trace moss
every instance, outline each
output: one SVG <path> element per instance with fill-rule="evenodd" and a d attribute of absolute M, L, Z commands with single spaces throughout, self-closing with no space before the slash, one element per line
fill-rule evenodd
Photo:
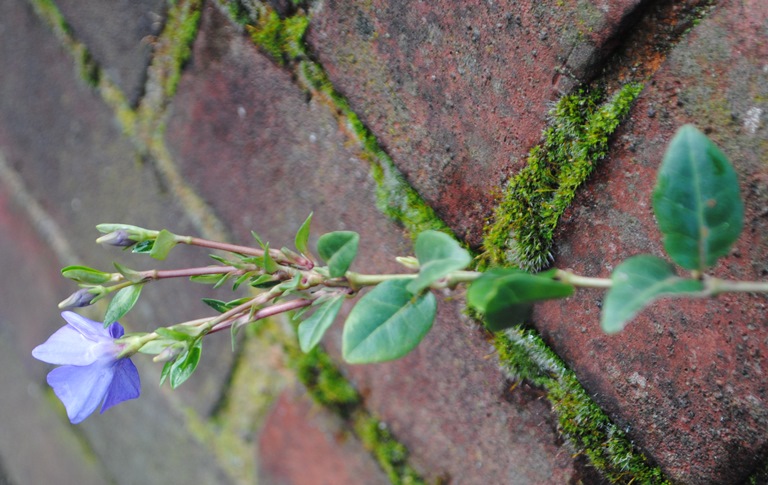
<path fill-rule="evenodd" d="M 304 37 L 309 24 L 309 19 L 304 14 L 299 13 L 282 19 L 277 12 L 265 5 L 260 7 L 257 20 L 252 24 L 247 24 L 246 28 L 255 44 L 259 46 L 277 62 L 282 65 L 289 61 L 296 60 L 303 57 L 305 53 Z"/>
<path fill-rule="evenodd" d="M 530 151 L 527 166 L 510 181 L 502 201 L 495 211 L 493 223 L 486 228 L 484 261 L 489 265 L 500 264 L 512 264 L 528 270 L 539 270 L 550 262 L 553 233 L 560 217 L 573 199 L 576 190 L 586 179 L 599 161 L 607 155 L 609 139 L 643 87 L 638 84 L 627 84 L 608 102 L 599 104 L 603 96 L 599 90 L 588 92 L 583 90 L 563 97 L 550 112 L 550 125 L 544 133 L 544 142 Z"/>
<path fill-rule="evenodd" d="M 201 5 L 201 0 L 178 2 L 175 7 L 169 10 L 166 26 L 161 37 L 167 40 L 163 54 L 168 65 L 167 72 L 163 84 L 163 93 L 169 99 L 174 96 L 181 76 L 182 68 L 191 55 L 191 47 L 197 34 L 201 13 L 200 9 Z"/>
<path fill-rule="evenodd" d="M 392 483 L 398 485 L 413 485 L 425 483 L 415 470 L 408 465 L 407 460 L 408 455 L 407 450 L 403 445 L 395 440 L 381 421 L 369 416 L 361 416 L 355 423 L 355 431 L 365 447 L 374 455 Z"/>
<path fill-rule="evenodd" d="M 417 473 L 407 462 L 408 453 L 406 447 L 397 441 L 381 422 L 370 414 L 362 404 L 362 398 L 355 388 L 341 373 L 327 353 L 318 347 L 307 353 L 303 353 L 298 347 L 294 338 L 288 337 L 282 343 L 287 356 L 289 366 L 294 369 L 298 378 L 315 402 L 338 415 L 360 440 L 366 449 L 371 453 L 394 484 L 419 484 L 424 483 Z"/>
<path fill-rule="evenodd" d="M 437 215 L 433 210 L 407 182 L 390 157 L 383 149 L 374 135 L 363 123 L 344 97 L 336 91 L 320 64 L 305 59 L 298 64 L 298 77 L 300 82 L 315 96 L 324 100 L 333 107 L 349 134 L 359 145 L 361 149 L 360 156 L 370 163 L 372 177 L 377 185 L 376 192 L 377 206 L 379 210 L 393 220 L 403 225 L 414 238 L 421 232 L 430 229 L 452 234 L 451 230 Z"/>
<path fill-rule="evenodd" d="M 594 403 L 581 385 L 573 372 L 569 370 L 558 356 L 548 347 L 534 330 L 521 327 L 515 327 L 495 336 L 495 343 L 498 350 L 501 367 L 512 379 L 526 379 L 545 389 L 557 418 L 560 433 L 571 443 L 578 452 L 587 456 L 593 465 L 598 469 L 613 483 L 669 484 L 660 469 L 650 463 L 642 453 L 635 449 L 625 432 L 615 425 L 598 405 Z"/>

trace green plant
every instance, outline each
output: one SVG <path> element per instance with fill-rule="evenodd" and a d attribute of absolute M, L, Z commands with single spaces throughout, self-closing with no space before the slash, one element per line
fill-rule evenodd
<path fill-rule="evenodd" d="M 104 319 L 105 328 L 120 319 L 134 306 L 146 285 L 154 280 L 183 277 L 218 288 L 225 284 L 252 288 L 256 293 L 229 301 L 203 299 L 218 315 L 159 328 L 153 332 L 114 337 L 117 362 L 139 352 L 154 355 L 156 361 L 165 363 L 161 376 L 175 388 L 191 376 L 200 361 L 204 336 L 227 329 L 235 336 L 241 327 L 287 311 L 298 321 L 298 342 L 304 352 L 312 351 L 335 320 L 345 299 L 356 297 L 364 287 L 374 287 L 360 298 L 347 317 L 342 336 L 342 355 L 349 363 L 372 363 L 401 358 L 418 345 L 431 328 L 438 307 L 433 291 L 468 284 L 467 304 L 479 314 L 490 331 L 500 331 L 525 321 L 537 301 L 569 297 L 581 286 L 607 289 L 600 326 L 608 333 L 620 331 L 643 307 L 664 296 L 703 298 L 729 291 L 768 292 L 768 283 L 721 280 L 706 273 L 728 251 L 741 233 L 744 212 L 735 171 L 720 150 L 693 126 L 683 126 L 672 140 L 661 165 L 652 203 L 669 259 L 691 272 L 688 277 L 678 276 L 671 263 L 652 255 L 637 255 L 620 264 L 609 278 L 592 278 L 554 269 L 533 274 L 517 268 L 492 268 L 484 272 L 467 270 L 473 258 L 453 237 L 438 231 L 423 231 L 415 241 L 415 257 L 402 257 L 397 260 L 412 272 L 393 274 L 361 274 L 350 270 L 357 257 L 360 235 L 350 231 L 331 232 L 318 237 L 315 257 L 309 246 L 311 215 L 299 229 L 294 240 L 295 251 L 287 248 L 276 250 L 254 233 L 255 247 L 239 246 L 121 224 L 102 224 L 96 227 L 105 235 L 96 240 L 164 260 L 178 243 L 227 252 L 228 256 L 211 255 L 214 265 L 174 270 L 134 270 L 115 263 L 116 272 L 105 272 L 81 265 L 63 268 L 62 275 L 79 283 L 82 288 L 59 305 L 64 309 L 86 306 L 112 294 Z"/>

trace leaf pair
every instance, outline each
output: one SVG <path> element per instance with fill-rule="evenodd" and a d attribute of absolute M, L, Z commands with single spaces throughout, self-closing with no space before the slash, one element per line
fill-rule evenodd
<path fill-rule="evenodd" d="M 725 155 L 702 133 L 690 124 L 681 128 L 670 142 L 657 176 L 657 183 L 653 193 L 653 207 L 663 238 L 663 245 L 670 258 L 681 267 L 702 274 L 720 258 L 728 253 L 742 231 L 744 208 L 740 197 L 737 175 Z M 606 296 L 601 323 L 603 330 L 609 333 L 618 332 L 643 308 L 656 299 L 666 296 L 705 297 L 704 284 L 699 279 L 685 279 L 677 276 L 673 267 L 662 259 L 649 255 L 641 255 L 629 259 L 617 267 L 612 274 L 612 287 Z"/>

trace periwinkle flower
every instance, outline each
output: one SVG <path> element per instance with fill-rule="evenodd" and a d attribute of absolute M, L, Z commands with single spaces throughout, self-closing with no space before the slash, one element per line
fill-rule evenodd
<path fill-rule="evenodd" d="M 91 414 L 103 402 L 101 413 L 113 406 L 127 400 L 137 398 L 140 393 L 140 381 L 137 369 L 129 358 L 119 356 L 123 346 L 115 341 L 124 335 L 124 328 L 116 322 L 105 328 L 102 323 L 91 320 L 72 312 L 64 311 L 61 316 L 67 321 L 67 325 L 58 330 L 44 343 L 38 346 L 32 351 L 32 355 L 39 360 L 52 364 L 61 365 L 50 372 L 47 377 L 47 381 L 64 405 L 70 420 L 73 424 L 81 422 Z"/>

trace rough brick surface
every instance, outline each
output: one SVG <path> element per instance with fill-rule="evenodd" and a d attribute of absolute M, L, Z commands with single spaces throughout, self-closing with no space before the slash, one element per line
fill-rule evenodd
<path fill-rule="evenodd" d="M 248 238 L 252 228 L 274 244 L 286 244 L 309 211 L 314 210 L 315 235 L 338 229 L 356 230 L 363 234 L 357 267 L 369 271 L 400 271 L 392 257 L 411 253 L 410 244 L 403 239 L 398 228 L 376 211 L 373 196 L 375 189 L 365 162 L 355 156 L 354 147 L 344 148 L 346 140 L 326 107 L 308 100 L 297 88 L 288 84 L 289 75 L 266 59 L 211 8 L 204 17 L 189 69 L 182 79 L 169 124 L 169 141 L 184 173 L 240 238 Z M 434 331 L 412 356 L 392 364 L 345 368 L 366 398 L 366 403 L 410 449 L 415 466 L 432 480 L 447 476 L 459 483 L 545 483 L 561 483 L 580 474 L 571 451 L 562 447 L 547 402 L 535 391 L 506 394 L 507 383 L 491 359 L 482 358 L 493 352 L 483 333 L 461 318 L 458 305 L 444 303 Z M 332 347 L 341 340 L 338 332 L 332 332 L 328 340 Z M 499 449 L 505 450 L 503 460 L 494 459 Z"/>
<path fill-rule="evenodd" d="M 553 1 L 453 2 L 379 1 L 367 2 L 319 1 L 309 33 L 309 42 L 338 90 L 346 96 L 365 124 L 370 127 L 407 178 L 458 234 L 479 245 L 483 225 L 490 212 L 495 197 L 511 172 L 518 169 L 532 146 L 539 143 L 549 105 L 578 82 L 588 79 L 600 58 L 611 51 L 606 46 L 619 32 L 639 1 L 595 2 L 559 2 Z"/>
<path fill-rule="evenodd" d="M 630 427 L 630 434 L 673 478 L 689 483 L 739 483 L 765 459 L 768 432 L 768 396 L 764 383 L 764 359 L 768 352 L 768 334 L 764 327 L 765 297 L 751 295 L 723 296 L 711 301 L 663 300 L 644 312 L 621 335 L 604 336 L 598 328 L 601 292 L 589 291 L 560 303 L 549 303 L 536 314 L 537 325 L 547 339 L 573 367 L 585 385 L 622 425 Z M 768 78 L 768 47 L 764 41 L 768 7 L 760 2 L 725 2 L 681 43 L 649 84 L 632 113 L 631 121 L 617 134 L 615 150 L 572 207 L 558 233 L 559 246 L 555 264 L 585 274 L 608 276 L 612 268 L 628 257 L 640 253 L 664 254 L 649 204 L 656 171 L 672 134 L 684 123 L 694 123 L 720 145 L 736 167 L 746 205 L 745 231 L 731 254 L 720 262 L 712 272 L 735 279 L 764 279 L 768 273 L 765 263 L 768 252 L 765 212 L 768 201 L 765 161 Z"/>
<path fill-rule="evenodd" d="M 351 485 L 363 483 L 373 485 L 390 483 L 386 476 L 356 438 L 345 428 L 338 418 L 312 403 L 303 388 L 297 385 L 294 389 L 284 392 L 276 402 L 259 436 L 259 475 L 260 483 L 287 485 Z"/>
<path fill-rule="evenodd" d="M 147 67 L 151 56 L 154 37 L 162 30 L 167 3 L 161 0 L 119 0 L 107 2 L 88 0 L 62 0 L 56 2 L 75 38 L 86 45 L 90 53 L 103 70 L 125 93 L 131 104 L 135 105 L 143 93 Z"/>
<path fill-rule="evenodd" d="M 0 147 L 8 166 L 16 171 L 28 195 L 49 215 L 52 222 L 36 220 L 55 232 L 57 225 L 72 249 L 69 262 L 78 261 L 87 253 L 89 263 L 106 269 L 120 251 L 101 249 L 93 243 L 97 234 L 93 228 L 98 221 L 121 220 L 156 226 L 174 224 L 189 230 L 181 211 L 162 191 L 151 168 L 136 164 L 131 145 L 121 137 L 106 106 L 81 82 L 75 79 L 72 60 L 24 2 L 3 2 L 0 6 L 0 62 L 4 67 L 0 83 Z M 110 476 L 120 476 L 127 484 L 200 480 L 209 483 L 228 483 L 216 463 L 190 433 L 180 409 L 192 407 L 205 414 L 218 399 L 231 361 L 228 338 L 211 341 L 212 354 L 218 354 L 186 389 L 170 398 L 156 386 L 159 368 L 147 359 L 136 360 L 143 378 L 142 398 L 111 409 L 105 416 L 95 416 L 78 428 Z M 19 228 L 17 244 L 27 255 L 3 261 L 4 275 L 20 275 L 25 286 L 11 287 L 17 283 L 6 278 L 2 293 L 13 300 L 3 300 L 3 325 L 14 326 L 3 336 L 8 336 L 36 380 L 24 384 L 39 386 L 47 366 L 28 357 L 30 350 L 63 324 L 55 305 L 77 286 L 60 281 L 51 286 L 50 281 L 62 264 L 39 250 L 44 243 L 34 241 Z M 171 295 L 167 292 L 148 299 L 127 322 L 138 328 L 151 328 L 188 314 L 199 317 L 201 305 L 193 309 L 195 285 L 186 292 L 177 291 L 172 309 L 162 301 Z M 4 198 L 9 198 L 8 188 L 3 183 Z M 47 267 L 44 275 L 36 264 Z M 136 264 L 134 257 L 122 262 Z M 12 415 L 4 415 L 3 420 L 16 418 Z M 180 400 L 189 391 L 188 399 Z"/>

